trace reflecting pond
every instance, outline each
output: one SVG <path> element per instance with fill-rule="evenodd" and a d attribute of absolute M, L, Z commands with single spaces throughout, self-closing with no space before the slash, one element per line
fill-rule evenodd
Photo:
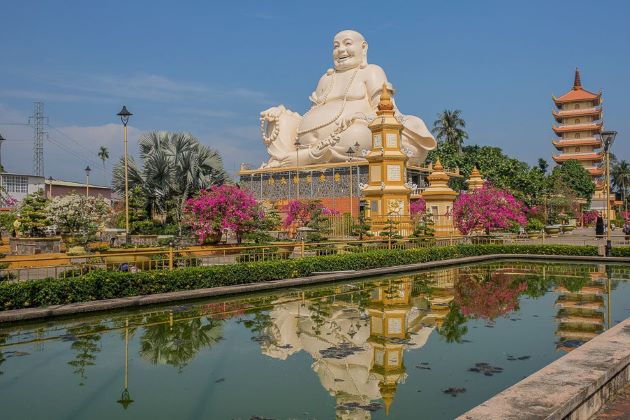
<path fill-rule="evenodd" d="M 459 415 L 565 354 L 630 315 L 630 266 L 504 261 L 392 276 L 202 301 L 189 302 L 33 323 L 6 325 L 0 329 L 0 405 L 3 419 L 200 419 L 330 419 L 411 418 L 448 419 Z"/>

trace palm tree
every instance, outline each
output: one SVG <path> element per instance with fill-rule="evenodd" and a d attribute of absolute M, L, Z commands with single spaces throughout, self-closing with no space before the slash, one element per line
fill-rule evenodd
<path fill-rule="evenodd" d="M 98 153 L 98 157 L 102 160 L 103 164 L 104 175 L 105 181 L 104 183 L 106 184 L 106 174 L 105 163 L 108 158 L 109 160 L 109 152 L 108 148 L 104 146 L 100 146 L 99 152 Z"/>
<path fill-rule="evenodd" d="M 611 174 L 611 182 L 614 188 L 622 193 L 623 200 L 624 202 L 625 210 L 627 213 L 627 205 L 626 196 L 628 189 L 630 186 L 630 164 L 624 160 L 621 160 L 612 167 Z"/>
<path fill-rule="evenodd" d="M 468 138 L 468 134 L 464 129 L 466 125 L 465 121 L 461 117 L 461 110 L 444 110 L 442 113 L 438 114 L 438 118 L 434 122 L 432 131 L 436 136 L 438 140 L 455 147 L 459 154 L 461 152 L 462 144 L 464 140 Z"/>
<path fill-rule="evenodd" d="M 154 131 L 143 135 L 139 140 L 140 156 L 142 163 L 142 169 L 137 165 L 133 159 L 129 159 L 128 168 L 129 189 L 139 188 L 142 192 L 146 199 L 149 214 L 165 214 L 168 210 L 172 210 L 180 227 L 186 200 L 201 189 L 208 188 L 213 185 L 220 185 L 230 180 L 229 176 L 223 167 L 221 158 L 218 152 L 201 144 L 198 139 L 189 133 L 177 133 L 161 131 Z M 124 160 L 122 159 L 114 166 L 112 183 L 115 191 L 124 194 Z"/>

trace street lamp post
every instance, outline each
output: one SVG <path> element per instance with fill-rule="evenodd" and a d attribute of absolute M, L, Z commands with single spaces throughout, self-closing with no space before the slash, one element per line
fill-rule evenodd
<path fill-rule="evenodd" d="M 88 164 L 84 170 L 86 174 L 86 197 L 89 197 L 89 178 L 91 170 L 91 169 Z"/>
<path fill-rule="evenodd" d="M 614 142 L 617 132 L 615 131 L 603 131 L 600 135 L 603 142 L 606 162 L 606 181 L 605 185 L 606 189 L 606 207 L 607 229 L 605 255 L 608 257 L 612 256 L 611 231 L 611 224 L 610 217 L 611 213 L 610 204 L 610 148 Z"/>
<path fill-rule="evenodd" d="M 129 216 L 129 204 L 128 181 L 128 150 L 127 131 L 127 127 L 129 119 L 133 114 L 129 112 L 125 105 L 117 115 L 119 116 L 124 127 L 124 162 L 125 184 L 125 221 L 126 243 L 130 243 Z"/>
<path fill-rule="evenodd" d="M 0 133 L 0 168 L 4 169 L 3 168 L 2 163 L 2 158 L 1 151 L 2 143 L 6 140 Z"/>
<path fill-rule="evenodd" d="M 355 152 L 355 150 L 350 147 L 349 147 L 347 151 L 347 152 L 349 159 L 350 164 L 349 169 L 349 181 L 350 187 L 349 185 L 350 205 L 350 216 L 352 219 L 353 215 L 353 182 L 352 163 L 352 159 Z"/>
<path fill-rule="evenodd" d="M 296 195 L 298 201 L 300 198 L 300 188 L 299 167 L 299 149 L 300 143 L 298 138 L 297 137 L 294 143 L 296 150 L 296 176 L 297 180 L 296 189 Z"/>

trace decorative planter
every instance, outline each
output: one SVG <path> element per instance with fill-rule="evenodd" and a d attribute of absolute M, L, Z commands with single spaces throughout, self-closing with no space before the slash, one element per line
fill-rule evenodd
<path fill-rule="evenodd" d="M 549 226 L 545 226 L 545 233 L 551 236 L 556 236 L 559 234 L 561 230 L 561 226 L 559 225 L 547 225 Z"/>
<path fill-rule="evenodd" d="M 540 237 L 540 231 L 528 231 L 527 234 L 528 238 L 532 239 L 536 239 Z"/>
<path fill-rule="evenodd" d="M 562 232 L 570 232 L 574 230 L 575 228 L 575 226 L 571 225 L 563 225 L 562 228 Z"/>
<path fill-rule="evenodd" d="M 40 254 L 59 253 L 61 250 L 61 243 L 62 241 L 60 237 L 32 238 L 20 238 L 9 238 L 9 244 L 11 255 L 33 255 Z"/>

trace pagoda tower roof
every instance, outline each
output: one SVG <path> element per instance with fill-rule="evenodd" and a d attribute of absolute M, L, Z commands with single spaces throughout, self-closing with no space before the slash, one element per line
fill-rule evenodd
<path fill-rule="evenodd" d="M 552 127 L 553 131 L 557 134 L 569 132 L 588 131 L 598 131 L 602 129 L 603 124 L 600 120 L 599 122 L 594 122 L 573 124 L 569 124 L 553 125 Z"/>
<path fill-rule="evenodd" d="M 569 154 L 569 153 L 558 155 L 552 156 L 552 157 L 556 163 L 561 163 L 569 160 L 588 161 L 593 161 L 600 162 L 603 158 L 603 154 L 594 152 L 592 153 L 575 153 Z"/>
<path fill-rule="evenodd" d="M 595 117 L 597 119 L 601 119 L 602 110 L 600 106 L 591 108 L 572 110 L 553 110 L 552 114 L 556 120 L 556 121 L 560 122 L 564 118 L 582 117 L 589 116 Z"/>
<path fill-rule="evenodd" d="M 590 101 L 594 101 L 596 105 L 601 104 L 601 99 L 602 91 L 596 94 L 592 92 L 586 90 L 582 87 L 580 73 L 578 68 L 576 68 L 575 73 L 574 82 L 572 90 L 559 97 L 553 96 L 553 99 L 557 106 L 566 103 L 575 102 Z"/>
<path fill-rule="evenodd" d="M 565 139 L 553 140 L 552 143 L 558 150 L 562 150 L 566 147 L 583 146 L 592 146 L 595 148 L 602 148 L 602 143 L 601 139 L 594 137 L 587 137 L 589 138 L 573 139 Z"/>

